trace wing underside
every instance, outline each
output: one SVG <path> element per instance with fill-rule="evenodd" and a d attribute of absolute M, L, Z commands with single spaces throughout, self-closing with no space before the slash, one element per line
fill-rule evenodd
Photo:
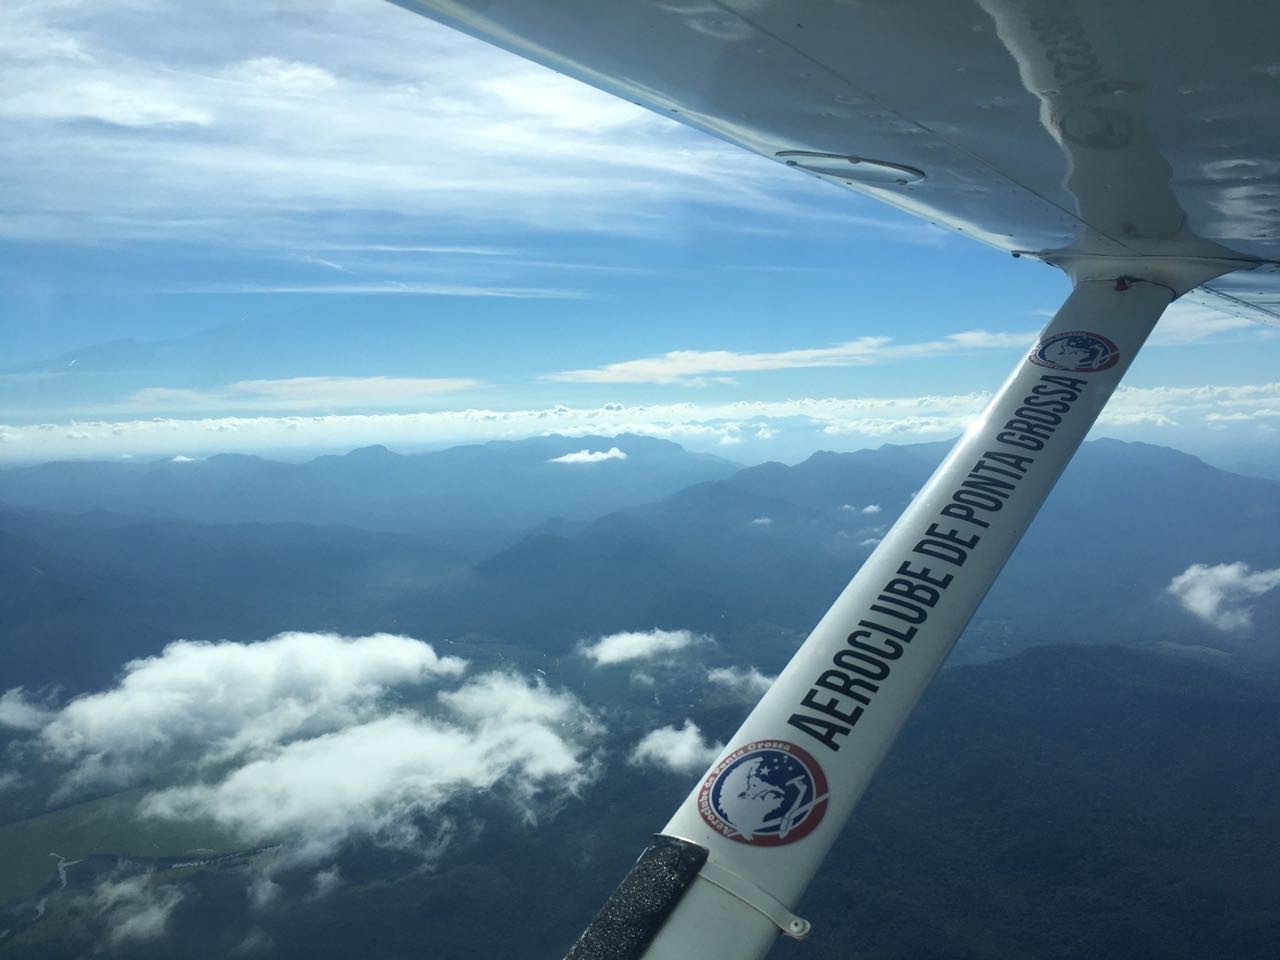
<path fill-rule="evenodd" d="M 1280 104 L 1280 6 L 1139 0 L 1118 4 L 1095 0 L 918 0 L 907 2 L 714 0 L 396 0 L 409 8 L 794 168 L 871 196 L 1001 249 L 1059 262 L 1075 257 L 1175 257 L 1238 261 L 1238 269 L 1196 291 L 1200 304 L 1269 322 L 1280 322 Z"/>

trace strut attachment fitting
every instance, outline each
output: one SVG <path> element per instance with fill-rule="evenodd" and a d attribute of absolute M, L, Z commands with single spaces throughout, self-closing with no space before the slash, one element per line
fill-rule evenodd
<path fill-rule="evenodd" d="M 784 934 L 796 940 L 802 940 L 812 931 L 810 922 L 794 914 L 780 901 L 754 884 L 714 861 L 707 860 L 698 876 L 742 901 L 767 918 Z"/>

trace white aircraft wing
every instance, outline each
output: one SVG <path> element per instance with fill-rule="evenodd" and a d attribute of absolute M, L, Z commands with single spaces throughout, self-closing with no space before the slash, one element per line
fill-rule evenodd
<path fill-rule="evenodd" d="M 1259 320 L 1280 321 L 1280 5 L 1238 0 L 666 0 L 398 0 L 402 5 L 761 154 L 787 167 L 863 193 L 1017 255 L 1038 258 L 1067 271 L 1075 287 L 1038 342 L 885 537 L 571 951 L 570 960 L 753 960 L 766 954 L 780 933 L 802 938 L 810 927 L 791 912 L 917 701 L 1169 302 L 1181 296 Z"/>
<path fill-rule="evenodd" d="M 899 3 L 836 0 L 397 0 L 401 5 L 784 164 L 866 194 L 1007 251 L 1029 253 L 1058 263 L 1064 256 L 1229 256 L 1260 263 L 1256 269 L 1209 283 L 1207 303 L 1262 320 L 1280 321 L 1280 8 L 1263 2 L 1180 0 L 908 0 Z"/>

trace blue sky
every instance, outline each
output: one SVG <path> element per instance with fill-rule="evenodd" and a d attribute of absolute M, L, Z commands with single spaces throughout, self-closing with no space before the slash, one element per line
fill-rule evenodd
<path fill-rule="evenodd" d="M 140 0 L 104 5 L 61 1 L 7 4 L 0 14 L 0 189 L 0 463 L 69 457 L 203 456 L 229 449 L 285 455 L 383 442 L 399 450 L 546 432 L 647 432 L 745 461 L 952 436 L 978 410 L 1068 291 L 1064 277 L 743 152 L 377 1 L 182 4 Z M 1181 305 L 1164 320 L 1097 432 L 1195 449 L 1276 449 L 1278 331 Z"/>

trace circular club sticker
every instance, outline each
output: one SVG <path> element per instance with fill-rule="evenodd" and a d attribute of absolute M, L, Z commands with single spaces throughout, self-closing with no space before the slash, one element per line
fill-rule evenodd
<path fill-rule="evenodd" d="M 1029 356 L 1030 361 L 1041 366 L 1060 371 L 1078 373 L 1100 372 L 1112 368 L 1119 361 L 1119 351 L 1116 345 L 1106 337 L 1085 331 L 1076 331 L 1058 334 L 1043 340 L 1035 347 Z"/>
<path fill-rule="evenodd" d="M 732 840 L 758 846 L 776 846 L 795 842 L 811 833 L 822 820 L 828 804 L 828 786 L 824 773 L 812 756 L 796 745 L 783 741 L 766 740 L 750 743 L 734 751 L 711 771 L 699 791 L 698 808 L 703 819 L 718 832 Z"/>

